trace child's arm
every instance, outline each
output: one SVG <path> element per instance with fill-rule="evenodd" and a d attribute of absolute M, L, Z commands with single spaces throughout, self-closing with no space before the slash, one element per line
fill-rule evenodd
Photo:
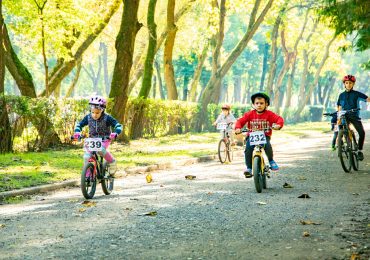
<path fill-rule="evenodd" d="M 221 113 L 213 123 L 213 126 L 216 126 L 221 120 Z"/>
<path fill-rule="evenodd" d="M 235 125 L 234 129 L 235 127 L 235 133 L 239 133 L 241 132 L 240 130 L 246 123 L 250 121 L 250 120 L 249 116 L 250 112 L 246 112 L 243 116 L 244 117 L 239 118 L 236 122 Z"/>
<path fill-rule="evenodd" d="M 274 113 L 273 112 L 271 118 L 270 123 L 274 124 L 274 127 L 272 127 L 276 130 L 280 130 L 283 127 L 284 123 L 284 119 L 280 116 Z"/>
<path fill-rule="evenodd" d="M 108 126 L 112 126 L 114 130 L 113 130 L 118 136 L 122 131 L 122 126 L 116 119 L 109 115 L 107 117 L 107 122 Z"/>
<path fill-rule="evenodd" d="M 88 124 L 88 115 L 86 115 L 79 123 L 77 123 L 74 131 L 75 133 L 79 133 L 83 130 L 81 129 Z"/>

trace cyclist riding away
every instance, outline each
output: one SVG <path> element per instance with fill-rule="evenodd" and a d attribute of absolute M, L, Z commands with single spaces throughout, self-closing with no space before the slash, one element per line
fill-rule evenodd
<path fill-rule="evenodd" d="M 359 108 L 359 102 L 361 101 L 370 102 L 370 98 L 366 95 L 358 91 L 353 90 L 356 80 L 355 76 L 351 75 L 345 75 L 342 81 L 343 81 L 345 87 L 345 91 L 340 94 L 337 103 L 338 111 L 343 110 L 348 110 L 355 109 Z M 358 155 L 358 159 L 362 161 L 364 157 L 362 151 L 364 143 L 365 137 L 365 132 L 361 120 L 359 116 L 359 111 L 351 113 L 347 113 L 347 119 L 355 128 L 359 135 L 358 148 L 359 148 Z"/>
<path fill-rule="evenodd" d="M 115 139 L 122 131 L 122 125 L 114 118 L 110 115 L 105 112 L 106 105 L 107 103 L 106 99 L 100 96 L 92 96 L 89 101 L 90 109 L 91 113 L 85 116 L 82 121 L 77 124 L 74 131 L 74 138 L 78 140 L 81 136 L 81 131 L 84 126 L 88 125 L 89 129 L 89 138 L 102 137 L 109 137 L 109 139 L 103 140 L 103 149 L 101 154 L 104 158 L 110 165 L 111 172 L 110 173 L 112 177 L 116 170 L 116 161 L 112 155 L 107 149 L 110 144 L 111 140 Z M 91 156 L 90 152 L 86 151 L 83 157 L 85 166 L 88 162 L 88 161 Z M 111 128 L 114 128 L 113 132 L 112 133 Z"/>
<path fill-rule="evenodd" d="M 242 128 L 246 125 L 249 130 L 256 131 L 262 131 L 269 128 L 273 126 L 274 129 L 279 130 L 283 127 L 284 123 L 284 119 L 278 115 L 267 109 L 270 103 L 270 99 L 268 95 L 259 92 L 252 95 L 251 97 L 252 105 L 254 109 L 244 114 L 244 116 L 237 120 L 235 126 L 235 133 L 240 133 Z M 277 171 L 279 168 L 277 164 L 273 159 L 273 152 L 272 147 L 270 142 L 272 130 L 265 131 L 267 142 L 265 146 L 265 151 L 269 161 L 270 166 L 272 171 Z M 254 147 L 249 144 L 249 137 L 246 142 L 245 155 L 246 170 L 244 172 L 245 177 L 248 178 L 252 177 L 252 155 Z"/>

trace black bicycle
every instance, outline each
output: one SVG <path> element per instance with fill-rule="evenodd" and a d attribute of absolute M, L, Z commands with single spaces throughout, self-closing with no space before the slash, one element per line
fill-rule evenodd
<path fill-rule="evenodd" d="M 110 137 L 96 138 L 83 138 L 83 136 L 80 140 L 84 139 L 84 148 L 88 150 L 91 154 L 87 164 L 83 168 L 81 174 L 81 189 L 83 196 L 87 199 L 92 199 L 95 194 L 97 183 L 101 183 L 102 189 L 105 195 L 108 195 L 112 193 L 114 185 L 114 177 L 111 176 L 110 172 L 109 163 L 103 160 L 103 156 L 99 154 L 103 147 L 103 140 L 110 140 Z"/>
<path fill-rule="evenodd" d="M 348 114 L 356 112 L 360 110 L 359 108 L 355 109 L 347 110 L 342 110 L 338 112 L 338 137 L 337 141 L 338 151 L 338 156 L 340 160 L 342 168 L 346 172 L 350 172 L 352 167 L 356 171 L 360 170 L 359 169 L 358 148 L 358 144 L 356 139 L 355 132 L 350 128 L 348 118 Z M 324 115 L 329 116 L 333 116 L 333 113 L 324 113 Z"/>

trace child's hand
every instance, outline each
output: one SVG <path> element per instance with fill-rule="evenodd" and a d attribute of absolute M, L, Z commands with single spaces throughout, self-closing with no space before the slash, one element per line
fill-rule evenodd
<path fill-rule="evenodd" d="M 79 132 L 75 132 L 73 136 L 73 137 L 75 140 L 79 140 L 81 137 L 81 133 Z"/>
<path fill-rule="evenodd" d="M 281 126 L 277 124 L 273 124 L 272 127 L 272 129 L 276 130 L 280 130 L 281 128 Z"/>
<path fill-rule="evenodd" d="M 240 128 L 236 128 L 235 130 L 235 134 L 237 134 L 241 133 L 241 129 Z"/>
<path fill-rule="evenodd" d="M 110 139 L 113 140 L 117 138 L 117 133 L 111 133 L 110 135 Z"/>

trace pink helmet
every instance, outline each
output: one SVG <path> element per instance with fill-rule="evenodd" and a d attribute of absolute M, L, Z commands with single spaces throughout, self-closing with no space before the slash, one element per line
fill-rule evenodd
<path fill-rule="evenodd" d="M 92 105 L 98 108 L 105 109 L 106 107 L 107 102 L 106 99 L 100 96 L 96 95 L 97 96 L 92 96 L 89 100 L 89 105 Z"/>
<path fill-rule="evenodd" d="M 347 75 L 343 77 L 343 83 L 346 81 L 350 81 L 354 83 L 356 82 L 356 80 L 355 76 L 351 75 Z"/>

